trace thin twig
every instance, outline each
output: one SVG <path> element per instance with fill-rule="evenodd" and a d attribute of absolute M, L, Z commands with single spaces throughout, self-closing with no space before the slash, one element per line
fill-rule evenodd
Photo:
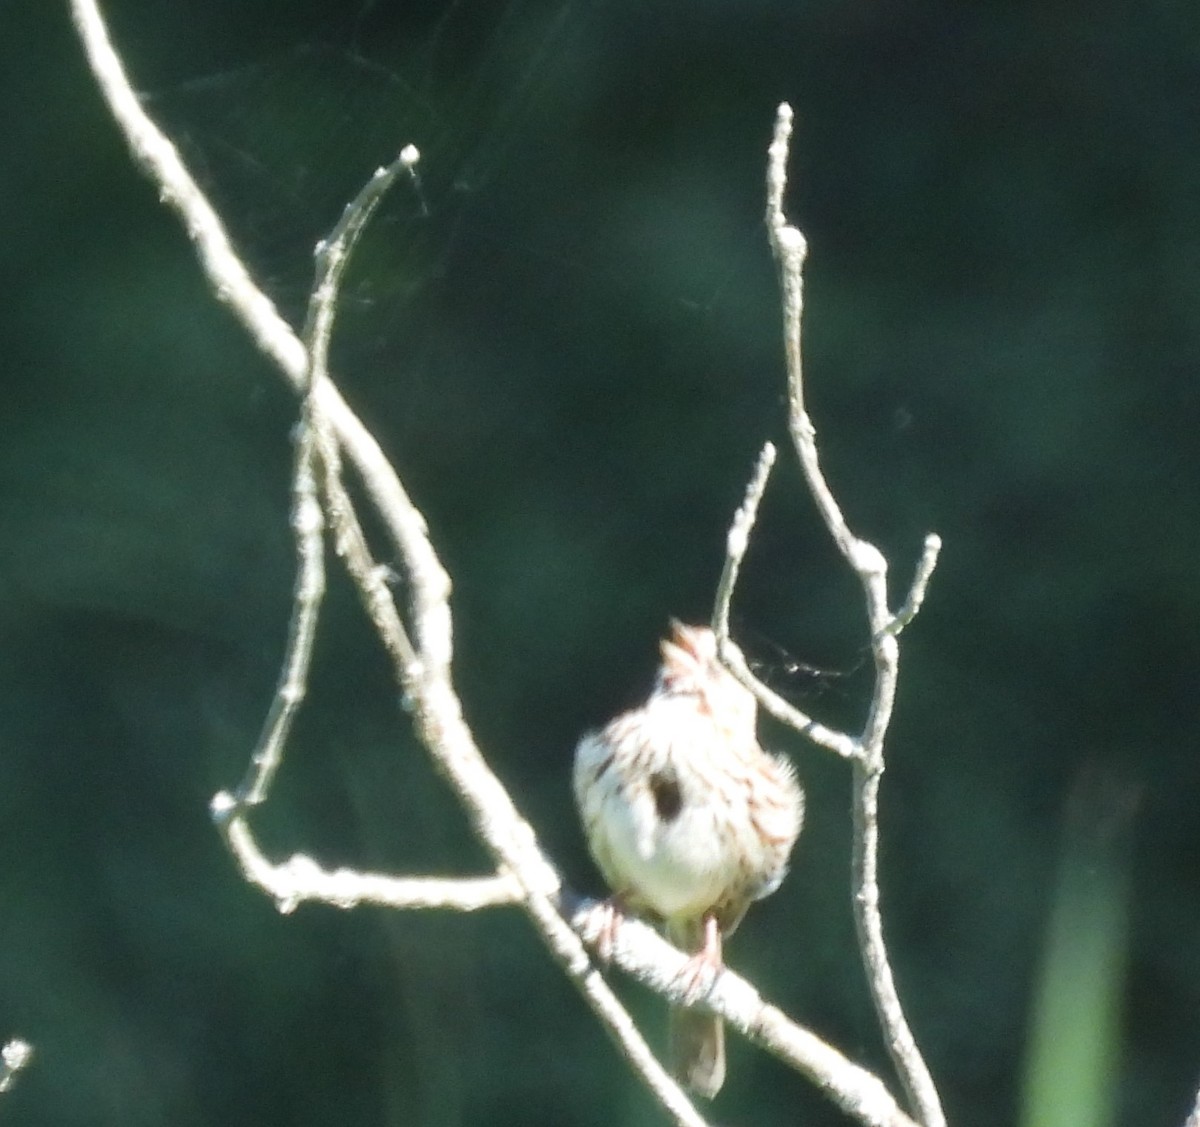
<path fill-rule="evenodd" d="M 713 627 L 724 626 L 727 632 L 730 603 L 744 557 L 749 546 L 753 529 L 770 474 L 777 456 L 776 446 L 768 441 L 762 448 L 753 473 L 746 489 L 743 502 L 734 516 L 727 538 L 727 551 L 725 564 L 718 585 L 716 614 Z"/>
<path fill-rule="evenodd" d="M 741 650 L 730 636 L 729 620 L 731 603 L 745 554 L 749 546 L 759 507 L 776 454 L 776 447 L 768 441 L 764 446 L 747 487 L 743 502 L 734 516 L 727 538 L 727 551 L 718 587 L 712 625 L 721 661 L 740 682 L 753 693 L 761 705 L 775 718 L 805 735 L 812 741 L 845 758 L 858 758 L 859 750 L 852 737 L 821 725 L 774 692 L 752 673 Z"/>
<path fill-rule="evenodd" d="M 792 108 L 781 103 L 768 156 L 766 224 L 780 276 L 789 403 L 789 430 L 810 491 L 835 544 L 859 578 L 863 588 L 876 672 L 874 688 L 863 735 L 856 742 L 862 753 L 854 761 L 854 826 L 853 903 L 861 953 L 885 1040 L 913 1108 L 924 1127 L 944 1127 L 945 1120 L 938 1093 L 903 1012 L 887 952 L 879 906 L 878 863 L 878 793 L 884 767 L 884 741 L 895 699 L 899 654 L 897 634 L 916 613 L 934 567 L 941 541 L 930 536 L 902 612 L 892 616 L 888 606 L 886 559 L 876 546 L 852 534 L 823 474 L 819 460 L 815 428 L 805 408 L 802 355 L 803 267 L 808 246 L 801 232 L 787 222 L 783 207 L 792 124 Z"/>
<path fill-rule="evenodd" d="M 297 432 L 293 487 L 292 524 L 296 541 L 297 571 L 289 633 L 280 681 L 245 780 L 237 792 L 239 799 L 253 806 L 265 801 L 281 760 L 291 726 L 306 693 L 320 606 L 325 590 L 323 516 L 317 488 L 317 462 L 328 469 L 324 479 L 339 478 L 338 447 L 321 412 L 315 388 L 328 378 L 328 354 L 336 311 L 335 299 L 350 253 L 384 194 L 401 171 L 411 171 L 420 157 L 415 147 L 408 145 L 391 165 L 377 170 L 357 196 L 347 207 L 329 239 L 318 245 L 316 275 L 304 329 L 305 355 L 310 358 L 305 372 L 302 417 Z"/>
<path fill-rule="evenodd" d="M 298 433 L 293 485 L 292 525 L 295 538 L 297 561 L 297 577 L 294 585 L 293 606 L 281 675 L 272 705 L 253 753 L 247 774 L 237 792 L 240 801 L 254 806 L 264 801 L 280 764 L 292 723 L 305 696 L 320 606 L 325 588 L 323 517 L 314 477 L 314 432 L 305 422 Z"/>
<path fill-rule="evenodd" d="M 270 358 L 299 393 L 312 395 L 313 418 L 328 426 L 338 449 L 347 453 L 404 564 L 409 581 L 414 640 L 410 646 L 379 566 L 368 567 L 372 584 L 362 591 L 374 623 L 391 631 L 388 649 L 420 735 L 439 769 L 451 783 L 502 874 L 520 886 L 525 907 L 554 956 L 674 1122 L 689 1127 L 703 1127 L 704 1122 L 678 1085 L 656 1060 L 623 1007 L 590 962 L 585 948 L 558 908 L 562 883 L 532 831 L 484 760 L 465 721 L 451 680 L 452 624 L 449 603 L 450 581 L 429 539 L 426 523 L 376 442 L 325 374 L 309 373 L 308 351 L 254 282 L 233 249 L 218 216 L 191 177 L 172 144 L 143 111 L 127 79 L 94 0 L 71 0 L 72 15 L 94 75 L 136 162 L 157 184 L 161 198 L 180 215 L 215 294 L 234 312 L 261 351 Z M 220 794 L 214 802 L 215 817 L 249 833 L 232 797 Z M 335 452 L 322 449 L 328 479 Z M 344 491 L 338 500 L 353 512 Z M 359 532 L 357 520 L 347 526 Z"/>
<path fill-rule="evenodd" d="M 297 854 L 280 863 L 266 859 L 250 830 L 242 804 L 223 791 L 212 802 L 213 817 L 246 879 L 271 896 L 280 911 L 287 914 L 306 901 L 321 902 L 346 909 L 365 904 L 401 909 L 446 909 L 468 912 L 501 905 L 520 904 L 524 894 L 518 882 L 508 876 L 466 877 L 397 877 L 348 869 L 325 870 L 307 855 Z"/>
<path fill-rule="evenodd" d="M 678 1084 L 659 1064 L 633 1020 L 592 965 L 557 905 L 562 890 L 557 874 L 541 852 L 532 828 L 523 819 L 475 746 L 450 679 L 449 588 L 424 527 L 404 527 L 400 542 L 412 579 L 412 609 L 418 642 L 415 647 L 404 627 L 380 565 L 374 559 L 341 474 L 333 441 L 317 408 L 312 423 L 321 439 L 325 499 L 337 550 L 360 591 L 365 608 L 392 659 L 396 675 L 417 715 L 417 726 L 428 749 L 465 804 L 478 816 L 477 827 L 498 862 L 498 879 L 518 886 L 525 907 L 562 965 L 607 1028 L 629 1062 L 677 1123 L 700 1127 L 704 1122 Z M 355 242 L 400 165 L 413 169 L 419 156 L 410 145 L 390 170 L 381 170 L 346 209 L 338 228 L 318 254 L 319 269 L 310 312 L 312 369 L 315 380 L 327 379 L 327 352 L 340 283 Z M 450 734 L 456 735 L 460 756 L 449 760 Z M 432 577 L 432 589 L 426 591 L 415 572 Z"/>
<path fill-rule="evenodd" d="M 152 177 L 163 199 L 180 215 L 216 296 L 228 305 L 256 343 L 305 399 L 301 434 L 313 437 L 300 465 L 319 464 L 326 519 L 394 666 L 418 732 L 441 773 L 449 780 L 497 866 L 495 875 L 476 878 L 394 878 L 378 874 L 323 870 L 302 854 L 274 865 L 259 851 L 238 798 L 222 793 L 212 802 L 215 819 L 245 875 L 287 909 L 308 898 L 334 904 L 373 903 L 466 910 L 497 904 L 521 903 L 553 955 L 675 1124 L 703 1127 L 705 1121 L 652 1054 L 630 1016 L 599 973 L 568 919 L 576 903 L 496 776 L 486 764 L 464 719 L 451 677 L 452 633 L 448 577 L 429 539 L 426 523 L 376 442 L 346 404 L 323 368 L 344 256 L 324 275 L 332 287 L 317 286 L 306 348 L 255 284 L 230 244 L 218 217 L 193 181 L 170 142 L 142 112 L 92 0 L 71 0 L 72 13 L 94 74 L 138 165 Z M 729 975 L 712 1002 L 751 1035 L 812 1074 L 859 1121 L 881 1127 L 912 1127 L 875 1079 L 857 1069 L 846 1080 L 839 1055 L 759 1000 L 756 1018 L 738 1017 L 739 1007 L 723 1002 L 727 988 L 736 997 L 739 980 Z M 375 562 L 340 474 L 339 454 L 346 453 L 402 562 L 409 582 L 411 639 L 387 583 L 388 570 Z M 656 937 L 655 961 L 678 978 L 679 953 Z M 362 228 L 356 216 L 347 230 L 346 252 Z M 669 996 L 674 988 L 660 980 L 658 988 Z M 294 620 L 292 629 L 305 632 L 309 625 Z M 322 308 L 330 317 L 318 325 Z"/>
<path fill-rule="evenodd" d="M 420 152 L 409 144 L 390 165 L 376 170 L 353 200 L 347 204 L 339 221 L 327 239 L 321 241 L 316 248 L 316 273 L 303 334 L 311 367 L 309 390 L 305 398 L 306 423 L 314 430 L 321 472 L 324 511 L 328 514 L 337 554 L 345 561 L 385 647 L 397 668 L 411 670 L 420 664 L 389 587 L 387 570 L 375 561 L 343 478 L 338 440 L 316 396 L 314 388 L 331 381 L 328 360 L 341 285 L 352 254 L 368 222 L 401 171 L 414 175 Z"/>
<path fill-rule="evenodd" d="M 931 533 L 926 536 L 923 551 L 914 574 L 914 578 L 904 603 L 884 629 L 894 635 L 899 635 L 908 624 L 916 617 L 923 603 L 927 588 L 938 559 L 942 544 L 941 538 L 937 534 Z"/>
<path fill-rule="evenodd" d="M 377 169 L 353 200 L 345 205 L 342 216 L 327 239 L 321 241 L 316 248 L 316 279 L 310 299 L 303 336 L 311 361 L 310 383 L 314 384 L 328 375 L 328 355 L 337 308 L 336 297 L 351 255 L 368 223 L 398 175 L 405 171 L 415 179 L 415 169 L 420 158 L 419 149 L 407 144 L 391 164 Z"/>
<path fill-rule="evenodd" d="M 231 310 L 262 354 L 272 361 L 295 391 L 303 393 L 309 383 L 308 355 L 304 344 L 257 285 L 235 251 L 221 221 L 183 163 L 175 147 L 146 114 L 128 80 L 94 0 L 71 0 L 72 16 L 94 76 L 135 162 L 157 187 L 161 200 L 177 213 L 191 241 L 214 296 Z M 423 517 L 412 503 L 374 437 L 350 409 L 331 379 L 312 379 L 311 394 L 338 441 L 338 445 L 354 465 L 389 534 L 406 558 L 416 558 L 422 589 L 435 604 L 441 592 L 449 593 L 449 580 L 434 555 L 422 552 L 420 541 L 427 536 Z M 431 631 L 436 624 L 427 616 Z"/>

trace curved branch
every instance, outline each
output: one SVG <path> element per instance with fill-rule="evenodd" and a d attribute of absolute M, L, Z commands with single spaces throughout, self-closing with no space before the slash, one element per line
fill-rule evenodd
<path fill-rule="evenodd" d="M 917 612 L 936 562 L 941 540 L 930 535 L 905 606 L 893 617 L 888 606 L 886 559 L 876 546 L 852 534 L 821 470 L 814 426 L 805 408 L 802 357 L 803 267 L 808 247 L 802 233 L 787 221 L 783 207 L 792 124 L 792 109 L 785 103 L 779 107 L 768 158 L 766 224 L 779 271 L 783 310 L 785 354 L 788 378 L 789 430 L 811 493 L 835 544 L 862 583 L 876 673 L 874 690 L 854 769 L 854 913 L 866 972 L 887 1045 L 913 1107 L 925 1127 L 945 1127 L 945 1118 L 934 1082 L 904 1016 L 884 940 L 878 887 L 878 791 L 884 768 L 884 738 L 892 715 L 898 672 L 899 650 L 896 636 Z"/>
<path fill-rule="evenodd" d="M 236 316 L 261 352 L 272 360 L 295 390 L 306 397 L 306 411 L 332 433 L 337 449 L 322 450 L 328 491 L 345 500 L 347 514 L 353 512 L 343 488 L 329 488 L 337 473 L 336 451 L 345 451 L 403 562 L 409 579 L 413 644 L 407 644 L 391 594 L 362 542 L 338 548 L 355 555 L 354 573 L 374 624 L 387 627 L 388 651 L 413 712 L 418 734 L 465 807 L 479 837 L 497 863 L 497 876 L 519 886 L 523 905 L 558 963 L 578 986 L 586 1001 L 676 1123 L 693 1127 L 705 1124 L 687 1097 L 654 1056 L 610 988 L 595 971 L 580 940 L 558 909 L 562 882 L 527 824 L 482 756 L 465 721 L 451 678 L 452 622 L 449 604 L 450 581 L 429 539 L 426 522 L 371 434 L 352 412 L 329 377 L 314 370 L 310 379 L 307 349 L 255 283 L 233 249 L 221 221 L 185 167 L 174 146 L 143 111 L 131 87 L 94 0 L 71 0 L 72 16 L 93 73 L 136 162 L 158 186 L 161 199 L 180 215 L 214 293 Z M 214 815 L 229 831 L 250 833 L 230 796 L 220 794 L 214 802 Z"/>
<path fill-rule="evenodd" d="M 847 759 L 857 759 L 860 753 L 856 742 L 846 734 L 827 728 L 805 714 L 775 693 L 752 673 L 741 650 L 732 639 L 729 632 L 730 606 L 744 557 L 749 546 L 759 507 L 776 454 L 775 446 L 769 442 L 764 445 L 747 488 L 743 502 L 734 517 L 727 538 L 727 553 L 718 586 L 712 627 L 717 640 L 719 658 L 745 687 L 751 691 L 766 710 L 782 723 L 805 735 L 815 743 Z"/>
<path fill-rule="evenodd" d="M 220 793 L 213 801 L 213 817 L 247 878 L 273 896 L 282 911 L 310 899 L 345 907 L 361 903 L 462 910 L 517 903 L 529 915 L 547 947 L 656 1098 L 676 1124 L 703 1127 L 705 1121 L 651 1052 L 631 1018 L 589 958 L 581 937 L 591 934 L 585 918 L 572 919 L 577 903 L 475 743 L 453 684 L 450 581 L 430 540 L 424 518 L 375 440 L 347 405 L 324 369 L 341 269 L 388 176 L 416 161 L 416 151 L 408 148 L 390 168 L 377 174 L 348 209 L 331 242 L 319 248 L 318 276 L 303 343 L 282 319 L 237 257 L 218 217 L 188 173 L 172 144 L 140 109 L 93 0 L 71 0 L 73 16 L 95 77 L 138 165 L 156 182 L 162 199 L 180 215 L 214 292 L 304 400 L 293 519 L 300 561 L 288 661 L 259 752 L 240 797 Z M 494 874 L 481 877 L 397 877 L 344 870 L 328 872 L 302 854 L 274 864 L 262 854 L 247 823 L 246 798 L 265 794 L 303 690 L 319 592 L 314 593 L 315 560 L 323 551 L 321 529 L 308 509 L 314 489 L 308 470 L 319 471 L 324 517 L 391 661 L 420 738 L 463 805 L 496 866 Z M 767 1004 L 741 978 L 720 975 L 706 1004 L 751 1037 L 813 1077 L 843 1108 L 871 1127 L 914 1127 L 878 1081 Z M 375 561 L 341 474 L 341 454 L 353 465 L 404 566 L 409 591 L 408 626 L 394 601 L 386 570 Z M 645 939 L 650 959 L 641 959 L 642 943 L 618 945 L 616 960 L 669 998 L 677 994 L 683 955 L 641 925 L 626 922 L 622 934 Z"/>

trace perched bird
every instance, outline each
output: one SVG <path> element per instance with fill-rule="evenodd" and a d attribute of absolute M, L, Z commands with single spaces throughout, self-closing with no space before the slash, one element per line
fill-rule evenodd
<path fill-rule="evenodd" d="M 653 690 L 643 705 L 619 716 L 602 729 L 585 734 L 576 748 L 573 780 L 575 797 L 592 854 L 620 905 L 661 922 L 672 942 L 694 955 L 686 975 L 698 983 L 722 966 L 722 937 L 732 933 L 752 902 L 769 894 L 780 885 L 803 821 L 804 795 L 789 761 L 766 753 L 757 743 L 755 698 L 718 662 L 715 636 L 709 628 L 673 622 L 661 646 L 661 664 Z M 676 1077 L 709 1099 L 721 1088 L 725 1074 L 723 1026 L 720 1019 L 690 1010 L 671 1010 L 671 1061 Z"/>

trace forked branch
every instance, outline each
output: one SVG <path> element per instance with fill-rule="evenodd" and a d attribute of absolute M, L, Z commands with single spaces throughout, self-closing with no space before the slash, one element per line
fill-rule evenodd
<path fill-rule="evenodd" d="M 636 1072 L 676 1124 L 702 1127 L 705 1121 L 653 1054 L 583 946 L 594 939 L 595 914 L 565 886 L 530 826 L 489 767 L 466 724 L 452 678 L 452 621 L 449 603 L 450 581 L 429 538 L 425 521 L 375 440 L 345 403 L 325 367 L 344 264 L 381 194 L 399 173 L 416 165 L 417 152 L 410 148 L 371 178 L 328 240 L 318 248 L 317 275 L 303 340 L 283 321 L 235 253 L 218 218 L 169 141 L 146 115 L 134 94 L 93 0 L 71 0 L 73 16 L 95 77 L 137 163 L 157 184 L 161 197 L 179 214 L 217 297 L 230 307 L 262 352 L 272 359 L 303 401 L 294 473 L 292 522 L 297 544 L 297 576 L 287 650 L 277 692 L 245 780 L 236 792 L 217 795 L 212 814 L 244 875 L 288 911 L 306 899 L 345 908 L 362 903 L 406 908 L 468 911 L 497 905 L 518 904 Z M 303 699 L 324 586 L 325 536 L 327 529 L 386 651 L 418 735 L 469 815 L 474 831 L 491 856 L 495 871 L 480 876 L 400 877 L 346 870 L 328 872 L 303 854 L 275 863 L 262 854 L 249 823 L 251 809 L 266 799 L 284 753 L 289 727 Z M 915 1127 L 880 1082 L 761 999 L 748 983 L 726 972 L 702 1004 L 815 1080 L 837 1104 L 869 1127 Z M 677 995 L 682 955 L 649 929 L 632 921 L 623 925 L 611 952 L 615 963 L 668 998 Z M 396 606 L 388 569 L 377 563 L 342 475 L 342 458 L 354 469 L 402 567 L 409 604 Z M 863 753 L 847 738 L 827 733 L 842 754 L 855 758 Z M 898 625 L 878 633 L 893 641 Z M 827 731 L 808 720 L 809 734 Z"/>
<path fill-rule="evenodd" d="M 852 533 L 822 472 L 814 425 L 805 407 L 802 356 L 803 270 L 807 247 L 803 234 L 787 221 L 783 208 L 792 125 L 792 109 L 785 103 L 779 107 L 768 159 L 766 221 L 780 280 L 788 389 L 789 431 L 811 495 L 838 549 L 862 584 L 875 668 L 874 687 L 863 732 L 857 736 L 832 731 L 787 706 L 777 707 L 775 695 L 754 678 L 729 633 L 729 606 L 774 454 L 772 446 L 765 448 L 730 531 L 725 564 L 713 624 L 724 661 L 774 715 L 817 744 L 853 760 L 854 865 L 852 898 L 861 954 L 886 1043 L 909 1098 L 911 1108 L 924 1127 L 946 1127 L 938 1093 L 903 1012 L 884 941 L 878 879 L 878 791 L 884 768 L 884 742 L 895 698 L 899 657 L 898 635 L 919 610 L 940 549 L 940 538 L 929 535 L 902 609 L 893 614 L 888 603 L 886 558 L 876 546 Z"/>
<path fill-rule="evenodd" d="M 330 378 L 310 362 L 310 352 L 256 284 L 237 255 L 217 214 L 186 168 L 174 146 L 145 113 L 130 84 L 94 0 L 71 0 L 72 15 L 94 76 L 138 166 L 154 180 L 162 199 L 179 214 L 215 295 L 230 308 L 255 343 L 306 401 L 305 412 L 319 446 L 327 433 L 334 444 L 317 451 L 299 451 L 298 468 L 320 464 L 327 519 L 337 527 L 335 544 L 346 560 L 391 659 L 420 737 L 467 810 L 477 835 L 495 860 L 494 903 L 506 900 L 512 887 L 549 949 L 636 1070 L 677 1124 L 699 1127 L 704 1121 L 653 1054 L 604 979 L 596 972 L 560 906 L 563 890 L 558 874 L 473 741 L 451 680 L 452 636 L 448 577 L 429 539 L 426 524 L 377 442 L 347 405 Z M 300 575 L 292 621 L 289 664 L 246 782 L 238 795 L 222 793 L 213 800 L 213 815 L 245 873 L 287 908 L 306 898 L 344 904 L 365 902 L 373 883 L 368 873 L 358 882 L 335 881 L 306 859 L 273 865 L 259 852 L 246 818 L 247 802 L 260 797 L 277 767 L 287 726 L 302 695 L 308 622 L 320 600 L 319 588 L 305 587 L 304 575 L 315 575 L 313 514 L 299 511 L 292 519 L 299 538 Z M 339 474 L 341 454 L 349 460 L 405 569 L 409 595 L 407 628 L 379 567 L 371 558 Z M 431 895 L 427 878 L 418 885 L 390 885 L 379 902 L 417 907 L 450 906 L 455 895 Z M 314 301 L 334 304 L 341 263 L 325 254 L 319 265 L 327 285 L 314 288 Z M 479 877 L 456 886 L 462 900 L 479 894 Z M 305 497 L 309 483 L 298 482 L 293 494 Z M 432 878 L 451 891 L 456 878 Z"/>

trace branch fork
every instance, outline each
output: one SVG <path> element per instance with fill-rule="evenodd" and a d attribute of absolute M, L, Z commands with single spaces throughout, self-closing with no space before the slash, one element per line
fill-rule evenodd
<path fill-rule="evenodd" d="M 453 648 L 450 580 L 429 538 L 426 522 L 376 441 L 339 394 L 326 365 L 341 279 L 356 244 L 384 193 L 402 174 L 415 178 L 419 154 L 412 145 L 372 175 L 316 252 L 316 276 L 303 333 L 297 336 L 253 280 L 171 142 L 144 113 L 93 0 L 70 0 L 73 18 L 96 81 L 137 165 L 157 184 L 160 198 L 178 214 L 216 297 L 228 307 L 302 400 L 291 490 L 297 564 L 292 616 L 279 684 L 243 782 L 212 799 L 213 818 L 242 873 L 287 912 L 309 899 L 343 908 L 370 903 L 394 908 L 469 911 L 510 904 L 524 911 L 549 951 L 674 1124 L 703 1127 L 705 1120 L 656 1058 L 586 950 L 598 937 L 600 907 L 572 893 L 484 757 L 466 723 L 451 675 Z M 328 871 L 303 853 L 275 863 L 262 854 L 249 823 L 250 812 L 267 800 L 306 687 L 324 590 L 327 536 L 359 590 L 362 603 L 389 658 L 417 734 L 468 814 L 473 830 L 492 858 L 493 872 L 470 876 L 402 877 L 344 869 Z M 877 665 L 877 689 L 867 730 L 860 737 L 828 729 L 757 683 L 728 632 L 729 604 L 775 452 L 766 446 L 730 532 L 714 622 L 723 659 L 772 714 L 854 764 L 861 857 L 856 857 L 856 901 L 863 900 L 864 949 L 881 1016 L 916 1117 L 903 1112 L 883 1083 L 763 1000 L 749 983 L 726 969 L 697 1002 L 811 1078 L 844 1110 L 870 1127 L 942 1127 L 940 1108 L 894 997 L 878 924 L 873 801 L 882 767 L 882 742 L 894 691 L 896 636 L 916 614 L 937 557 L 936 539 L 931 537 L 906 602 L 894 616 L 886 610 L 886 566 L 875 548 L 851 537 L 818 468 L 813 427 L 803 408 L 799 361 L 799 320 L 804 236 L 784 222 L 782 208 L 792 113 L 780 107 L 768 163 L 768 229 L 781 272 L 789 378 L 790 428 L 812 491 L 834 538 L 865 584 Z M 687 957 L 637 920 L 622 919 L 611 954 L 616 965 L 666 997 L 677 991 Z M 394 573 L 375 559 L 343 477 L 343 461 L 357 476 L 406 579 L 407 606 L 398 607 L 393 593 Z"/>
<path fill-rule="evenodd" d="M 788 387 L 789 432 L 810 493 L 835 544 L 862 584 L 876 675 L 864 730 L 858 734 L 830 731 L 780 700 L 754 677 L 729 635 L 729 605 L 776 452 L 769 442 L 761 453 L 732 526 L 713 621 L 720 655 L 737 678 L 751 690 L 768 711 L 811 741 L 853 762 L 854 828 L 853 903 L 861 953 L 884 1038 L 916 1119 L 925 1127 L 945 1127 L 945 1119 L 935 1085 L 903 1013 L 884 941 L 878 882 L 878 791 L 884 768 L 884 741 L 894 701 L 899 659 L 898 636 L 919 611 L 940 550 L 940 538 L 930 533 L 904 603 L 896 613 L 889 611 L 886 558 L 876 546 L 852 533 L 821 469 L 814 425 L 805 408 L 802 357 L 803 268 L 808 246 L 802 233 L 787 221 L 783 208 L 793 116 L 786 102 L 778 108 L 773 139 L 768 151 L 766 222 L 780 280 Z"/>

